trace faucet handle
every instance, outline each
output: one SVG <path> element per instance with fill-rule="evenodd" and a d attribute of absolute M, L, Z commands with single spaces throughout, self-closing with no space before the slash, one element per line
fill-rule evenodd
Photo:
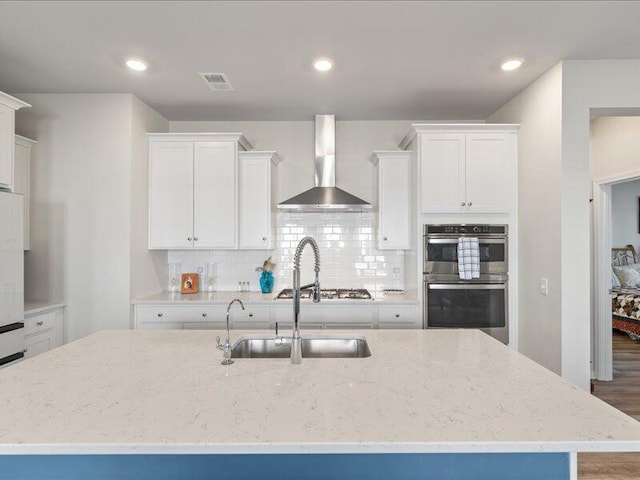
<path fill-rule="evenodd" d="M 225 346 L 222 344 L 221 343 L 220 338 L 218 335 L 216 338 L 217 346 L 216 344 L 217 349 L 222 350 L 224 350 Z"/>

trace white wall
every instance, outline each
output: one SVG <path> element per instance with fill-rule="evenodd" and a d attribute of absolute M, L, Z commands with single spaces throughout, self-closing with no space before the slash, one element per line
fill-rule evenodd
<path fill-rule="evenodd" d="M 153 132 L 166 132 L 169 128 L 169 122 L 154 110 L 135 97 L 131 96 L 132 105 L 131 148 L 131 249 L 131 280 L 130 297 L 134 299 L 162 291 L 166 288 L 167 268 L 167 251 L 148 250 L 148 200 L 149 196 L 148 165 L 148 138 L 146 133 Z"/>
<path fill-rule="evenodd" d="M 593 181 L 622 174 L 626 172 L 636 171 L 640 170 L 640 116 L 618 116 L 616 117 L 600 117 L 591 121 L 591 174 Z"/>
<path fill-rule="evenodd" d="M 241 132 L 253 145 L 256 150 L 276 150 L 283 161 L 278 169 L 278 201 L 283 201 L 313 186 L 314 178 L 314 156 L 315 138 L 314 121 L 283 121 L 185 122 L 171 122 L 170 126 L 171 132 Z M 377 200 L 376 167 L 369 161 L 373 150 L 397 150 L 401 140 L 408 131 L 412 121 L 338 121 L 336 123 L 336 174 L 337 186 L 375 205 Z"/>
<path fill-rule="evenodd" d="M 34 105 L 16 116 L 16 132 L 37 140 L 31 172 L 32 217 L 31 228 L 31 251 L 27 253 L 25 263 L 25 298 L 31 300 L 61 300 L 67 303 L 65 340 L 72 340 L 104 328 L 129 328 L 129 257 L 131 182 L 130 162 L 131 152 L 131 95 L 109 94 L 98 95 L 20 94 L 20 98 Z"/>
<path fill-rule="evenodd" d="M 160 131 L 168 129 L 168 122 L 130 94 L 22 94 L 18 96 L 34 106 L 16 115 L 16 132 L 37 140 L 31 172 L 32 217 L 31 228 L 32 246 L 25 259 L 25 297 L 29 300 L 63 300 L 67 305 L 65 316 L 65 341 L 73 340 L 102 329 L 130 327 L 130 303 L 133 295 L 158 292 L 166 267 L 166 253 L 147 251 L 147 148 L 145 130 Z"/>
<path fill-rule="evenodd" d="M 518 350 L 556 373 L 562 373 L 561 353 L 560 228 L 560 187 L 562 70 L 559 64 L 543 75 L 524 91 L 491 116 L 487 121 L 493 123 L 520 123 L 521 127 L 518 134 L 518 164 L 519 272 Z M 538 282 L 541 277 L 549 278 L 549 296 L 538 293 Z"/>
<path fill-rule="evenodd" d="M 588 389 L 590 371 L 589 367 L 590 271 L 590 212 L 589 201 L 591 193 L 590 152 L 590 113 L 592 109 L 621 108 L 640 108 L 640 60 L 606 60 L 584 61 L 573 60 L 563 62 L 562 179 L 562 228 L 561 232 L 562 280 L 562 297 L 563 375 L 583 388 Z"/>
<path fill-rule="evenodd" d="M 612 186 L 612 245 L 615 247 L 623 247 L 630 244 L 635 247 L 637 252 L 640 252 L 640 247 L 639 218 L 640 180 L 636 180 L 617 184 Z"/>

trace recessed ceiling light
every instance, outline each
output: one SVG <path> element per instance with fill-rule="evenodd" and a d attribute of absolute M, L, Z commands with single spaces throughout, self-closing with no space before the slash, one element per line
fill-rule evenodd
<path fill-rule="evenodd" d="M 317 59 L 314 63 L 314 68 L 319 71 L 327 71 L 331 70 L 332 66 L 332 62 L 328 59 Z"/>
<path fill-rule="evenodd" d="M 128 59 L 126 62 L 127 67 L 128 67 L 133 70 L 138 71 L 144 71 L 147 69 L 147 65 L 144 61 L 137 59 Z"/>
<path fill-rule="evenodd" d="M 523 63 L 523 60 L 519 59 L 510 59 L 501 64 L 501 69 L 504 71 L 512 71 L 517 69 L 521 67 Z"/>

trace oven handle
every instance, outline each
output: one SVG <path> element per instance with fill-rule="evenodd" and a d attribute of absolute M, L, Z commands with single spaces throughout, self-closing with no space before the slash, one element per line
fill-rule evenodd
<path fill-rule="evenodd" d="M 453 239 L 449 238 L 445 239 L 440 238 L 434 239 L 431 238 L 426 240 L 428 244 L 458 244 L 458 238 Z M 506 244 L 506 239 L 504 238 L 498 239 L 494 238 L 488 239 L 490 238 L 474 237 L 479 239 L 479 244 Z M 468 238 L 473 238 L 472 236 Z"/>
<path fill-rule="evenodd" d="M 433 290 L 505 290 L 507 287 L 507 283 L 487 284 L 468 283 L 464 284 L 431 284 L 427 283 L 427 288 Z"/>

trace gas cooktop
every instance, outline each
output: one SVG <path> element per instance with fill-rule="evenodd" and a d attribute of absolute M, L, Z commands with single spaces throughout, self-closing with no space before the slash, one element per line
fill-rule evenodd
<path fill-rule="evenodd" d="M 369 291 L 365 289 L 321 289 L 321 299 L 331 300 L 332 299 L 346 299 L 369 300 L 373 299 Z M 276 297 L 276 299 L 293 299 L 293 289 L 287 288 L 289 289 L 283 289 Z M 300 299 L 308 299 L 312 298 L 312 289 L 306 289 L 301 291 Z"/>

